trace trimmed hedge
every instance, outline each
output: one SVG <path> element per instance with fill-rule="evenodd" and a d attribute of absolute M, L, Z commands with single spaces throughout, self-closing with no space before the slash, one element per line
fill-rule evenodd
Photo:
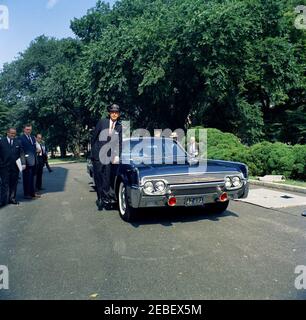
<path fill-rule="evenodd" d="M 306 180 L 306 145 L 294 145 L 292 149 L 294 156 L 294 162 L 292 170 L 291 177 L 294 179 L 302 180 Z"/>
<path fill-rule="evenodd" d="M 248 164 L 250 176 L 262 176 L 268 174 L 276 174 L 283 175 L 287 178 L 302 180 L 306 180 L 306 145 L 295 145 L 293 146 L 278 142 L 272 143 L 266 141 L 250 146 L 243 145 L 237 137 L 230 133 L 224 133 L 217 129 L 210 129 L 209 127 L 207 134 L 207 146 L 208 158 L 242 162 Z M 198 129 L 203 127 L 197 127 L 192 129 Z"/>

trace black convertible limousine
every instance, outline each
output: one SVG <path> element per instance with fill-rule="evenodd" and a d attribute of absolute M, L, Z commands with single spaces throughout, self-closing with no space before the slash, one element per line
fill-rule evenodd
<path fill-rule="evenodd" d="M 244 163 L 215 160 L 200 161 L 190 156 L 181 145 L 171 138 L 132 138 L 123 140 L 123 150 L 120 164 L 114 165 L 111 182 L 112 195 L 114 202 L 118 203 L 119 213 L 122 219 L 128 222 L 134 220 L 138 208 L 159 207 L 176 207 L 183 206 L 187 207 L 204 206 L 214 213 L 221 213 L 226 210 L 231 199 L 246 198 L 249 190 L 248 177 L 248 168 Z M 91 162 L 88 160 L 87 170 L 91 177 L 93 175 Z"/>

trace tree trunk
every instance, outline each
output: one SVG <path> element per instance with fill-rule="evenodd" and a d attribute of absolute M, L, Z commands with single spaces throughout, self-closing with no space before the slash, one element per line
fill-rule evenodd
<path fill-rule="evenodd" d="M 66 156 L 66 145 L 60 145 L 60 150 L 61 158 L 65 158 Z"/>
<path fill-rule="evenodd" d="M 74 157 L 79 158 L 80 156 L 80 144 L 79 143 L 75 145 L 74 147 L 74 151 L 73 154 L 74 152 Z"/>

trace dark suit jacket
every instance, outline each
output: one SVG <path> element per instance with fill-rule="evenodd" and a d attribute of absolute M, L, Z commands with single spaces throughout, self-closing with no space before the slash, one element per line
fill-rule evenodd
<path fill-rule="evenodd" d="M 23 136 L 20 136 L 21 145 L 22 145 L 25 155 L 26 163 L 27 166 L 35 166 L 37 162 L 37 161 L 36 154 L 37 156 L 36 149 L 36 140 L 34 136 L 31 136 L 31 143 L 25 135 L 21 135 Z"/>
<path fill-rule="evenodd" d="M 107 143 L 111 141 L 111 145 L 114 151 L 114 156 L 118 156 L 121 157 L 122 149 L 122 125 L 120 121 L 117 121 L 113 132 L 110 138 L 108 135 L 110 120 L 109 118 L 105 118 L 100 120 L 95 128 L 92 136 L 91 147 L 91 159 L 95 161 L 99 161 L 99 157 L 100 149 Z M 119 155 L 117 151 L 115 151 L 119 149 Z"/>
<path fill-rule="evenodd" d="M 18 170 L 18 168 L 16 164 L 16 160 L 20 158 L 23 165 L 25 165 L 25 160 L 24 151 L 20 142 L 17 138 L 13 140 L 13 144 L 11 147 L 8 142 L 7 137 L 2 137 L 4 138 L 0 138 L 0 169 L 7 169 L 9 168 Z"/>

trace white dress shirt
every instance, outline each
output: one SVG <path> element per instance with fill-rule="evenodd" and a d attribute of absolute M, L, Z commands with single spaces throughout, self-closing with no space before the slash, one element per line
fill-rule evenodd
<path fill-rule="evenodd" d="M 189 146 L 189 153 L 193 156 L 197 156 L 199 152 L 198 153 L 198 148 L 195 142 L 193 144 L 192 142 Z"/>
<path fill-rule="evenodd" d="M 42 156 L 42 149 L 41 145 L 37 142 L 36 143 L 36 150 L 39 156 Z"/>
<path fill-rule="evenodd" d="M 112 134 L 115 127 L 117 121 L 113 122 L 110 118 L 109 127 L 109 135 L 111 135 Z"/>
<path fill-rule="evenodd" d="M 11 139 L 8 137 L 7 136 L 7 140 L 10 146 L 11 145 L 13 144 L 13 139 Z"/>

